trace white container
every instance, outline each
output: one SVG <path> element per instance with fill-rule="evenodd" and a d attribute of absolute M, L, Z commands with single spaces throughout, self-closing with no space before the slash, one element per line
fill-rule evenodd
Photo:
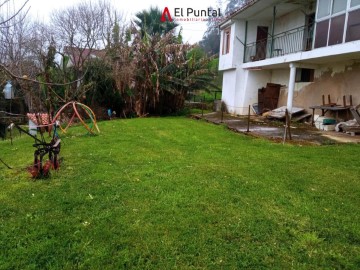
<path fill-rule="evenodd" d="M 329 124 L 331 125 L 323 125 L 323 130 L 326 131 L 335 131 L 335 129 L 336 125 L 335 125 Z"/>
<path fill-rule="evenodd" d="M 331 130 L 335 130 L 335 125 L 324 125 L 324 120 L 333 119 L 335 118 L 330 117 L 315 115 L 314 116 L 314 123 L 316 128 L 320 130 L 325 130 L 329 131 Z"/>
<path fill-rule="evenodd" d="M 322 130 L 322 128 L 324 116 L 314 115 L 314 123 L 316 128 L 320 130 Z"/>
<path fill-rule="evenodd" d="M 8 81 L 4 88 L 3 92 L 4 94 L 5 99 L 14 99 L 14 92 L 11 84 L 10 81 Z"/>
<path fill-rule="evenodd" d="M 37 134 L 37 126 L 33 121 L 29 120 L 29 133 L 34 136 L 38 135 Z"/>

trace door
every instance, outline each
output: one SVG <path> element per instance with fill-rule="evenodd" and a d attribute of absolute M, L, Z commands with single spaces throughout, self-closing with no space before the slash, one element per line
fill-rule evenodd
<path fill-rule="evenodd" d="M 264 26 L 258 26 L 257 29 L 256 48 L 256 60 L 262 60 L 266 58 L 267 39 L 268 35 L 268 27 Z"/>
<path fill-rule="evenodd" d="M 306 51 L 312 50 L 313 39 L 314 33 L 315 17 L 315 13 L 313 13 L 311 14 L 306 16 L 306 22 L 304 31 L 303 42 L 303 50 Z"/>
<path fill-rule="evenodd" d="M 267 83 L 266 88 L 262 88 L 258 90 L 258 108 L 260 113 L 263 113 L 267 111 L 270 111 L 277 108 L 280 92 L 281 85 L 279 84 Z"/>

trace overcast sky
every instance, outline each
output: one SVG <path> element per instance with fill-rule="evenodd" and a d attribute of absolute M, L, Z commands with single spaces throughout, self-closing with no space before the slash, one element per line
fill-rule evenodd
<path fill-rule="evenodd" d="M 119 11 L 123 11 L 127 18 L 131 18 L 135 13 L 144 9 L 147 9 L 151 6 L 157 6 L 162 10 L 166 7 L 168 7 L 171 13 L 176 8 L 183 8 L 185 12 L 188 8 L 206 10 L 210 5 L 216 7 L 217 0 L 109 0 Z M 29 6 L 31 6 L 30 13 L 33 17 L 36 17 L 40 20 L 47 21 L 49 15 L 53 10 L 62 9 L 85 0 L 29 0 Z M 189 22 L 181 22 L 183 29 L 183 37 L 185 42 L 194 43 L 202 39 L 203 34 L 206 29 L 206 23 L 202 21 L 191 21 Z"/>

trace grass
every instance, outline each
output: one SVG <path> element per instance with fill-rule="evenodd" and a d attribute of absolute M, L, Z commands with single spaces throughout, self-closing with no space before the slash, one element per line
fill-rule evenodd
<path fill-rule="evenodd" d="M 72 128 L 66 136 L 62 135 L 62 156 L 64 160 L 59 172 L 54 172 L 50 179 L 31 181 L 24 168 L 32 163 L 32 140 L 25 136 L 16 138 L 12 147 L 9 141 L 0 141 L 0 157 L 15 169 L 9 170 L 0 165 L 0 269 L 360 269 L 360 181 L 359 145 L 336 145 L 317 147 L 282 145 L 233 133 L 223 127 L 181 117 L 105 121 L 100 123 L 101 135 L 89 137 L 81 127 Z"/>

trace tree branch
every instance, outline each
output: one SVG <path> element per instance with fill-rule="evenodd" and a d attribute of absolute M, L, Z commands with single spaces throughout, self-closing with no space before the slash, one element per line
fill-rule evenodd
<path fill-rule="evenodd" d="M 21 77 L 14 74 L 9 70 L 2 64 L 0 64 L 0 68 L 1 68 L 9 75 L 13 78 L 18 79 L 35 83 L 44 85 L 55 86 L 63 86 L 70 85 L 72 84 L 80 81 L 83 80 L 84 76 L 86 75 L 87 71 L 84 73 L 82 77 L 76 80 L 66 83 L 51 83 L 41 82 L 37 80 L 32 79 L 25 77 Z"/>
<path fill-rule="evenodd" d="M 3 27 L 5 26 L 1 26 L 3 25 L 15 18 L 23 9 L 29 1 L 30 0 L 26 0 L 25 2 L 19 10 L 9 18 L 2 22 L 0 22 L 0 28 L 5 28 L 8 26 Z M 29 10 L 29 8 L 26 12 L 25 17 L 28 12 Z M 8 1 L 4 2 L 4 5 L 6 2 Z"/>

